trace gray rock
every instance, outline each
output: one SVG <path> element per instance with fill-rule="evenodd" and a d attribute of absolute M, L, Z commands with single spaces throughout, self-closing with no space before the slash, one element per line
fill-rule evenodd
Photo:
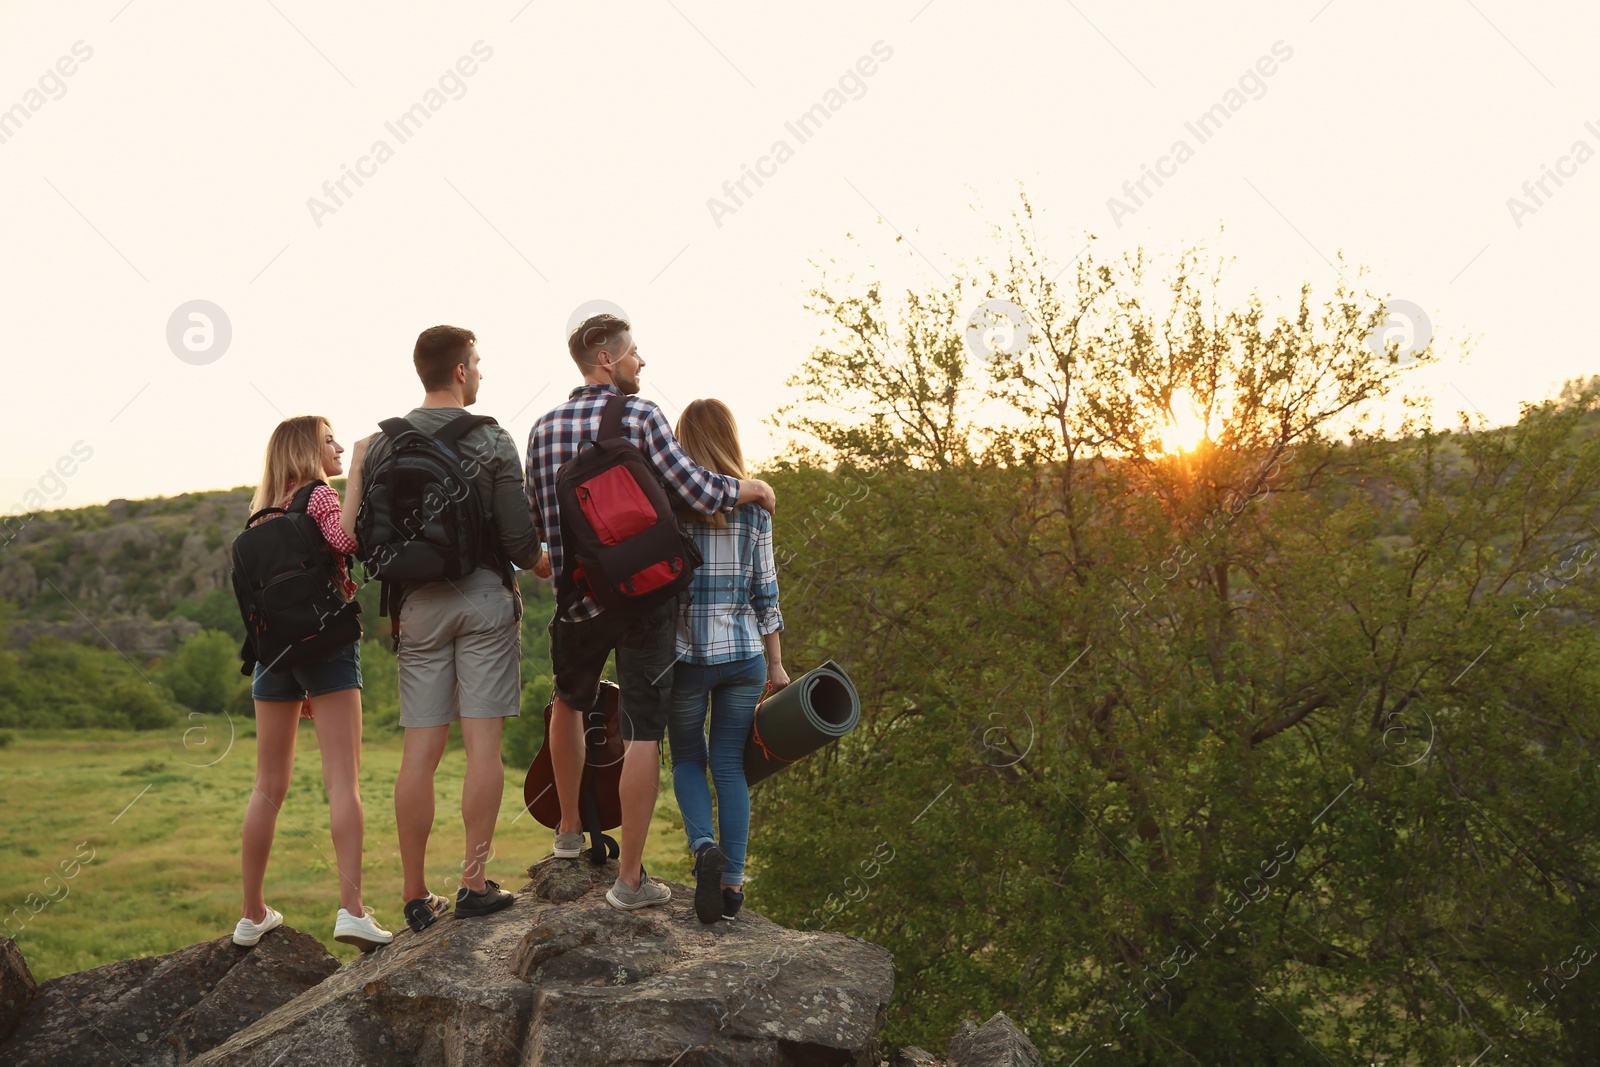
<path fill-rule="evenodd" d="M 202 626 L 186 618 L 155 620 L 142 616 L 105 618 L 98 622 L 75 616 L 68 620 L 21 620 L 12 626 L 11 643 L 13 647 L 26 648 L 35 638 L 46 637 L 64 641 L 105 645 L 107 643 L 133 657 L 139 659 L 171 653 L 188 637 L 201 631 Z"/>
<path fill-rule="evenodd" d="M 165 956 L 126 960 L 44 982 L 11 1040 L 0 1045 L 0 1062 L 12 1067 L 42 1067 L 48 1065 L 139 1067 L 164 1067 L 184 1063 L 291 1000 L 338 970 L 338 962 L 315 937 L 284 927 L 267 934 L 250 950 L 233 945 L 229 936 L 201 943 Z"/>
<path fill-rule="evenodd" d="M 193 1061 L 194 1067 L 429 1065 L 600 1067 L 605 1066 L 869 1067 L 878 1063 L 877 1035 L 883 1026 L 893 985 L 892 960 L 887 950 L 847 936 L 793 932 L 746 910 L 737 921 L 704 926 L 694 916 L 691 889 L 675 885 L 669 904 L 636 912 L 617 912 L 603 898 L 616 876 L 615 863 L 596 870 L 583 861 L 548 859 L 529 870 L 532 880 L 505 911 L 477 919 L 445 918 L 419 936 L 403 930 L 392 945 L 346 965 L 338 974 Z"/>
<path fill-rule="evenodd" d="M 13 556 L 0 564 L 0 597 L 10 601 L 22 608 L 26 608 L 32 604 L 40 586 L 35 570 L 26 560 Z M 0 525 L 0 548 L 9 536 L 5 525 Z"/>
<path fill-rule="evenodd" d="M 889 1067 L 944 1067 L 944 1062 L 922 1049 L 914 1046 L 901 1048 L 890 1062 Z"/>
<path fill-rule="evenodd" d="M 16 1029 L 35 993 L 37 986 L 20 949 L 11 938 L 0 937 L 0 1043 Z"/>
<path fill-rule="evenodd" d="M 1042 1061 L 1039 1053 L 1024 1033 L 1002 1012 L 997 1012 L 979 1028 L 969 1021 L 962 1023 L 947 1050 L 948 1067 L 1041 1067 Z"/>

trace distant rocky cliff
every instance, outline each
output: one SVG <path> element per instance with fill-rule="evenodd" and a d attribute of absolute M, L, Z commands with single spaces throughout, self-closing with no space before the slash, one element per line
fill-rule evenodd
<path fill-rule="evenodd" d="M 191 618 L 171 617 L 176 605 L 202 602 L 208 595 L 228 592 L 228 546 L 248 513 L 250 490 L 239 489 L 141 501 L 115 500 L 106 505 L 37 515 L 23 524 L 0 550 L 0 598 L 13 604 L 15 620 L 9 644 L 21 648 L 40 635 L 92 642 L 106 640 L 135 658 L 164 654 L 202 626 Z"/>

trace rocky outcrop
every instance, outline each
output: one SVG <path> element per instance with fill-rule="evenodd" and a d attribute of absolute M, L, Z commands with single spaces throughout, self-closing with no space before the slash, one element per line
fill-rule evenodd
<path fill-rule="evenodd" d="M 13 557 L 8 557 L 0 561 L 0 599 L 7 600 L 24 608 L 31 605 L 41 584 L 33 567 L 25 560 Z M 0 526 L 0 541 L 4 540 L 5 530 Z"/>
<path fill-rule="evenodd" d="M 227 937 L 197 944 L 166 956 L 127 960 L 53 979 L 39 986 L 11 1040 L 0 1045 L 0 1062 L 12 1067 L 113 1067 L 165 1067 L 187 1062 L 310 989 L 338 970 L 338 962 L 316 938 L 286 927 L 268 933 L 254 949 L 239 948 Z"/>
<path fill-rule="evenodd" d="M 1002 1012 L 997 1012 L 981 1027 L 969 1020 L 962 1023 L 949 1045 L 946 1059 L 941 1060 L 924 1050 L 916 1047 L 901 1048 L 890 1062 L 890 1067 L 1041 1067 L 1041 1056 L 1026 1035 Z"/>
<path fill-rule="evenodd" d="M 38 637 L 113 647 L 138 660 L 170 653 L 188 637 L 201 631 L 202 626 L 186 618 L 153 620 L 143 616 L 108 618 L 99 624 L 80 617 L 59 621 L 20 621 L 12 627 L 12 645 L 26 648 Z"/>
<path fill-rule="evenodd" d="M 737 921 L 704 926 L 694 916 L 691 889 L 675 885 L 669 905 L 623 913 L 607 905 L 603 894 L 615 879 L 615 864 L 596 870 L 583 861 L 549 859 L 534 866 L 513 907 L 483 919 L 445 919 L 419 936 L 403 930 L 392 945 L 348 964 L 339 973 L 194 1061 L 195 1067 L 259 1067 L 292 1062 L 298 1067 L 421 1064 L 554 1067 L 759 1065 L 763 1067 L 874 1067 L 893 984 L 892 960 L 887 950 L 847 936 L 791 931 L 746 910 Z"/>
<path fill-rule="evenodd" d="M 36 991 L 36 984 L 23 956 L 14 941 L 9 938 L 0 937 L 0 1042 L 16 1029 Z"/>
<path fill-rule="evenodd" d="M 969 1021 L 963 1023 L 950 1043 L 947 1053 L 948 1067 L 1041 1067 L 1041 1057 L 1026 1035 L 1002 1012 L 998 1012 L 980 1027 Z"/>
<path fill-rule="evenodd" d="M 114 501 L 103 507 L 40 514 L 0 529 L 0 597 L 21 609 L 8 643 L 20 649 L 39 636 L 101 644 L 108 640 L 136 660 L 167 654 L 198 627 L 184 619 L 169 622 L 161 619 L 178 599 L 202 598 L 228 587 L 229 544 L 249 512 L 249 490 L 234 490 L 136 502 Z"/>
<path fill-rule="evenodd" d="M 551 858 L 536 865 L 511 908 L 481 919 L 445 918 L 419 936 L 402 929 L 393 944 L 340 967 L 316 940 L 286 927 L 268 933 L 254 949 L 238 949 L 225 937 L 160 957 L 124 961 L 51 980 L 33 992 L 25 964 L 10 943 L 0 943 L 0 992 L 20 1007 L 21 1023 L 9 1040 L 0 1039 L 0 1064 L 149 1067 L 352 1067 L 404 1065 L 495 1067 L 714 1067 L 877 1067 L 893 982 L 892 959 L 885 949 L 845 935 L 793 931 L 746 910 L 737 921 L 704 926 L 695 919 L 691 889 L 674 885 L 668 905 L 632 912 L 615 911 L 603 899 L 617 868 Z"/>

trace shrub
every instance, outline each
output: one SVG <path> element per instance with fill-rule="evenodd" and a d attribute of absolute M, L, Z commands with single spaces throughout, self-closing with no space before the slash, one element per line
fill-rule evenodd
<path fill-rule="evenodd" d="M 224 712 L 231 718 L 235 720 L 253 718 L 255 713 L 252 691 L 252 680 L 248 678 L 240 678 L 239 683 L 225 705 Z"/>
<path fill-rule="evenodd" d="M 174 709 L 153 685 L 135 680 L 129 679 L 117 682 L 109 693 L 108 704 L 111 710 L 126 720 L 127 724 L 137 730 L 159 729 L 173 724 L 177 719 Z"/>
<path fill-rule="evenodd" d="M 205 713 L 221 713 L 236 688 L 238 665 L 237 643 L 229 634 L 206 630 L 185 640 L 176 652 L 162 666 L 161 679 L 171 690 L 175 699 L 188 708 Z"/>
<path fill-rule="evenodd" d="M 175 601 L 168 617 L 188 618 L 206 629 L 230 634 L 236 646 L 244 639 L 244 628 L 236 601 L 230 589 L 218 588 L 198 597 L 188 597 Z"/>

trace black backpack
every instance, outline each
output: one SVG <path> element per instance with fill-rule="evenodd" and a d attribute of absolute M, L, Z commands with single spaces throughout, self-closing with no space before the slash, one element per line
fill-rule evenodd
<path fill-rule="evenodd" d="M 587 593 L 606 611 L 637 612 L 670 599 L 687 586 L 702 559 L 692 539 L 684 533 L 667 492 L 647 457 L 622 434 L 622 422 L 626 401 L 620 393 L 609 398 L 596 440 L 580 442 L 578 453 L 560 466 L 555 483 L 563 544 L 563 569 L 555 579 L 559 613 Z"/>
<path fill-rule="evenodd" d="M 510 574 L 474 483 L 478 464 L 459 453 L 459 439 L 481 424 L 498 425 L 492 417 L 463 414 L 429 436 L 402 417 L 386 420 L 379 425 L 391 448 L 363 474 L 362 497 L 355 524 L 359 556 L 369 576 L 383 581 L 382 611 L 396 622 L 394 636 L 398 643 L 398 618 L 404 587 L 420 583 L 464 578 L 483 565 L 493 565 Z"/>
<path fill-rule="evenodd" d="M 339 587 L 338 557 L 331 549 L 315 518 L 306 512 L 312 490 L 326 483 L 317 480 L 300 488 L 287 508 L 270 507 L 253 514 L 232 544 L 232 583 L 247 635 L 241 649 L 242 673 L 249 676 L 258 662 L 270 669 L 286 669 L 317 662 L 362 638 L 359 603 L 344 600 Z M 271 514 L 278 517 L 255 526 L 256 521 Z"/>
<path fill-rule="evenodd" d="M 435 435 L 428 435 L 403 418 L 387 419 L 379 425 L 391 444 L 389 450 L 363 474 L 362 498 L 356 521 L 358 555 L 370 575 L 387 583 L 414 583 L 459 579 L 475 571 L 488 557 L 488 525 L 475 484 L 476 464 L 462 458 L 458 450 L 460 438 L 480 424 L 495 424 L 492 418 L 467 414 L 455 418 Z"/>

